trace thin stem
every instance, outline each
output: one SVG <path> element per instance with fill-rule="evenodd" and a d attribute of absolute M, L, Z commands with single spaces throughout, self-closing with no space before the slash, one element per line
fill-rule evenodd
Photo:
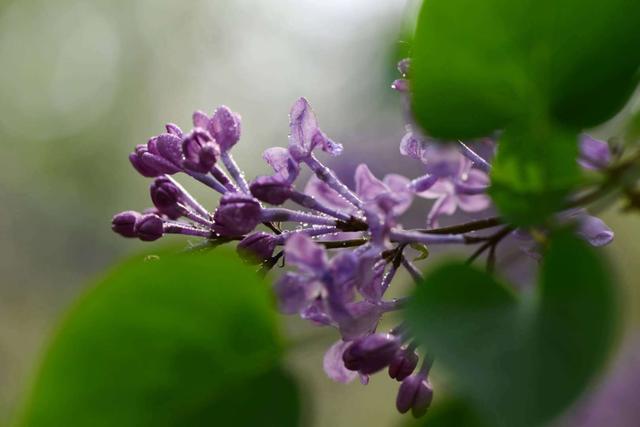
<path fill-rule="evenodd" d="M 310 237 L 314 237 L 338 232 L 339 231 L 336 227 L 330 226 L 325 227 L 317 227 L 286 231 L 279 235 L 275 240 L 277 245 L 283 245 L 290 236 L 296 234 L 304 234 Z"/>
<path fill-rule="evenodd" d="M 503 220 L 499 217 L 491 217 L 456 225 L 432 229 L 420 229 L 414 230 L 422 233 L 431 234 L 461 234 L 469 232 L 481 230 L 494 227 L 503 224 Z"/>
<path fill-rule="evenodd" d="M 247 182 L 230 152 L 224 150 L 221 155 L 222 160 L 225 166 L 233 179 L 243 192 L 250 195 L 249 187 Z"/>
<path fill-rule="evenodd" d="M 219 181 L 228 191 L 237 192 L 238 188 L 234 185 L 226 174 L 218 165 L 214 165 L 211 172 L 215 179 Z"/>
<path fill-rule="evenodd" d="M 324 182 L 356 207 L 361 208 L 363 203 L 356 194 L 352 192 L 349 188 L 338 179 L 333 171 L 317 160 L 313 154 L 308 155 L 304 161 L 320 180 Z"/>
<path fill-rule="evenodd" d="M 195 179 L 213 189 L 221 194 L 226 194 L 227 190 L 221 183 L 211 176 L 204 174 L 196 172 L 191 171 L 187 171 L 187 173 Z"/>
<path fill-rule="evenodd" d="M 314 210 L 329 215 L 346 222 L 351 219 L 351 214 L 332 208 L 323 204 L 313 197 L 298 191 L 292 191 L 290 198 L 296 203 L 306 208 Z"/>
<path fill-rule="evenodd" d="M 167 174 L 162 176 L 171 182 L 171 183 L 179 189 L 187 203 L 201 215 L 205 218 L 209 218 L 209 212 L 199 203 L 197 201 L 180 183 L 171 176 Z"/>
<path fill-rule="evenodd" d="M 370 241 L 366 238 L 359 239 L 355 239 L 338 241 L 321 241 L 315 242 L 323 246 L 328 249 L 345 248 L 362 246 Z"/>
<path fill-rule="evenodd" d="M 293 222 L 299 222 L 305 224 L 327 225 L 336 226 L 337 222 L 335 219 L 327 217 L 310 214 L 304 212 L 296 211 L 284 208 L 264 208 L 262 211 L 262 216 L 261 220 L 269 222 L 273 221 L 280 222 L 288 221 Z"/>
<path fill-rule="evenodd" d="M 492 236 L 470 256 L 466 263 L 470 264 L 483 253 L 488 249 L 493 246 L 497 245 L 501 240 L 512 232 L 514 228 L 510 226 L 506 226 Z"/>
<path fill-rule="evenodd" d="M 187 206 L 180 203 L 176 203 L 183 216 L 197 223 L 209 228 L 213 227 L 213 222 L 207 219 L 202 217 L 197 213 L 193 211 Z"/>
<path fill-rule="evenodd" d="M 392 241 L 407 244 L 413 243 L 434 244 L 444 244 L 467 243 L 464 235 L 448 234 L 442 234 L 430 235 L 413 231 L 395 230 L 391 230 L 389 234 Z"/>
<path fill-rule="evenodd" d="M 215 235 L 212 231 L 194 227 L 188 226 L 180 223 L 167 221 L 163 225 L 163 232 L 170 234 L 179 234 L 192 236 L 199 237 L 211 238 L 215 236 Z"/>
<path fill-rule="evenodd" d="M 402 264 L 412 277 L 415 283 L 419 285 L 423 282 L 423 277 L 422 275 L 415 265 L 411 262 L 405 257 L 403 256 L 402 260 Z"/>
<path fill-rule="evenodd" d="M 460 149 L 461 153 L 475 164 L 477 168 L 481 170 L 486 173 L 489 173 L 491 169 L 491 165 L 474 151 L 469 147 L 461 141 L 458 141 L 460 145 Z"/>

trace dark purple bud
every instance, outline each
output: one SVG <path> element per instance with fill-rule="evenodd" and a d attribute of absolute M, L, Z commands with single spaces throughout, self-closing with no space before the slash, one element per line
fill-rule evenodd
<path fill-rule="evenodd" d="M 260 200 L 273 205 L 278 205 L 282 204 L 290 198 L 292 192 L 292 188 L 290 184 L 277 175 L 275 176 L 262 176 L 257 178 L 250 186 L 250 190 L 253 196 Z"/>
<path fill-rule="evenodd" d="M 237 246 L 237 251 L 242 259 L 248 262 L 255 263 L 261 263 L 271 257 L 276 247 L 276 242 L 272 234 L 262 232 L 255 232 L 245 237 Z"/>
<path fill-rule="evenodd" d="M 423 373 L 419 373 L 405 378 L 400 386 L 396 401 L 396 408 L 401 413 L 405 413 L 411 410 L 414 417 L 418 418 L 424 415 L 432 402 L 433 396 L 433 391 L 428 381 Z"/>
<path fill-rule="evenodd" d="M 413 349 L 405 348 L 401 348 L 395 355 L 390 363 L 388 372 L 390 377 L 399 381 L 403 380 L 413 373 L 417 365 L 419 357 Z"/>
<path fill-rule="evenodd" d="M 173 134 L 167 133 L 158 136 L 155 140 L 155 147 L 159 155 L 168 161 L 179 167 L 180 167 L 182 160 L 181 138 Z"/>
<path fill-rule="evenodd" d="M 374 373 L 389 365 L 398 350 L 400 346 L 400 341 L 395 335 L 384 333 L 379 333 L 366 336 L 355 341 L 346 349 L 343 355 L 343 359 L 346 367 L 351 370 L 359 372 L 366 375 Z"/>
<path fill-rule="evenodd" d="M 138 238 L 144 241 L 153 241 L 159 239 L 163 234 L 163 227 L 164 223 L 162 219 L 155 214 L 146 214 L 141 216 L 135 225 L 134 230 Z"/>
<path fill-rule="evenodd" d="M 115 215 L 112 220 L 112 230 L 117 233 L 123 236 L 128 238 L 137 237 L 135 230 L 135 225 L 141 216 L 141 214 L 135 211 L 125 211 Z"/>
<path fill-rule="evenodd" d="M 128 156 L 131 163 L 138 172 L 144 176 L 149 177 L 153 177 L 165 174 L 173 174 L 179 171 L 179 167 L 161 156 L 157 148 L 157 138 L 152 138 L 147 145 L 137 145 L 133 153 Z"/>
<path fill-rule="evenodd" d="M 150 187 L 150 194 L 152 202 L 159 212 L 172 219 L 176 219 L 182 215 L 182 210 L 177 204 L 182 201 L 183 193 L 172 181 L 164 177 L 161 177 L 154 180 Z"/>
<path fill-rule="evenodd" d="M 210 134 L 204 130 L 200 129 L 194 129 L 190 134 L 186 136 L 182 142 L 182 151 L 185 158 L 183 162 L 183 166 L 190 170 L 201 173 L 206 173 L 211 170 L 220 154 L 218 146 L 212 138 Z"/>
<path fill-rule="evenodd" d="M 241 236 L 251 231 L 257 226 L 260 221 L 261 208 L 258 201 L 252 197 L 248 195 L 237 193 L 227 193 L 221 198 L 219 206 L 214 215 L 214 228 L 217 233 L 223 236 Z"/>
<path fill-rule="evenodd" d="M 220 106 L 214 113 L 209 123 L 207 128 L 210 133 L 218 143 L 222 151 L 228 151 L 237 143 L 240 137 L 241 130 L 240 123 L 240 116 L 234 113 L 227 106 Z"/>

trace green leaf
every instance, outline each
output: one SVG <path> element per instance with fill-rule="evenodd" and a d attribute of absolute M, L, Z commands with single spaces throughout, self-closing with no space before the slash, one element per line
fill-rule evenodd
<path fill-rule="evenodd" d="M 279 366 L 281 347 L 268 286 L 254 272 L 239 261 L 233 252 L 219 249 L 213 253 L 172 255 L 168 252 L 161 253 L 158 258 L 145 261 L 137 257 L 118 266 L 76 303 L 61 323 L 46 353 L 18 425 L 25 427 L 66 426 L 117 427 L 182 427 L 212 425 L 253 426 L 263 424 L 290 426 L 298 425 L 299 405 L 295 384 Z"/>
<path fill-rule="evenodd" d="M 425 417 L 418 420 L 415 420 L 406 424 L 406 427 L 490 427 L 467 403 L 460 399 L 455 399 L 450 398 L 437 404 L 430 408 Z"/>
<path fill-rule="evenodd" d="M 578 153 L 578 142 L 575 134 L 545 127 L 543 121 L 537 126 L 532 126 L 528 129 L 509 129 L 502 135 L 497 154 L 493 162 L 490 193 L 493 201 L 500 212 L 510 223 L 518 225 L 530 225 L 542 222 L 550 215 L 561 210 L 564 206 L 567 194 L 579 183 L 581 176 L 576 160 Z"/>
<path fill-rule="evenodd" d="M 435 356 L 436 364 L 451 372 L 451 384 L 459 396 L 472 402 L 478 412 L 484 415 L 492 426 L 523 427 L 543 425 L 569 405 L 582 391 L 600 370 L 609 352 L 615 328 L 615 288 L 603 263 L 584 242 L 565 232 L 553 237 L 544 259 L 536 294 L 516 297 L 510 289 L 489 275 L 470 266 L 451 262 L 433 271 L 417 289 L 407 312 L 409 325 L 422 344 Z"/>
<path fill-rule="evenodd" d="M 543 114 L 560 126 L 576 130 L 597 125 L 614 115 L 626 102 L 637 84 L 640 61 L 640 34 L 636 26 L 640 19 L 640 2 L 629 0 L 520 0 L 424 0 L 419 18 L 413 46 L 412 78 L 413 110 L 418 121 L 431 135 L 445 139 L 481 137 L 534 114 Z"/>
<path fill-rule="evenodd" d="M 413 260 L 414 261 L 418 261 L 422 260 L 427 259 L 429 255 L 429 251 L 427 246 L 423 244 L 413 243 L 409 246 L 413 249 L 419 252 L 419 256 L 418 254 Z"/>

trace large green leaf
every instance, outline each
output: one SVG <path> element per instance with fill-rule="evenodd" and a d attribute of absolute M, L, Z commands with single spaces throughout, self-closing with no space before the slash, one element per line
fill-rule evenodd
<path fill-rule="evenodd" d="M 252 426 L 261 425 L 298 426 L 299 411 L 296 386 L 279 365 L 281 346 L 268 287 L 254 272 L 239 261 L 233 252 L 220 249 L 210 254 L 173 255 L 167 252 L 146 261 L 137 257 L 117 267 L 77 302 L 61 323 L 46 353 L 18 425 L 25 427 L 75 426 L 108 427 L 181 427 L 217 425 Z"/>
<path fill-rule="evenodd" d="M 490 192 L 493 201 L 500 212 L 510 223 L 520 225 L 530 225 L 544 221 L 549 215 L 561 210 L 565 204 L 567 193 L 580 182 L 581 177 L 576 158 L 578 154 L 578 142 L 575 134 L 547 127 L 543 120 L 538 126 L 530 126 L 526 129 L 516 128 L 509 129 L 502 135 L 491 173 L 491 185 Z"/>
<path fill-rule="evenodd" d="M 543 262 L 537 293 L 519 298 L 491 276 L 472 267 L 457 263 L 447 264 L 433 271 L 417 289 L 407 314 L 409 325 L 422 344 L 435 356 L 437 365 L 450 371 L 452 385 L 461 398 L 473 402 L 477 411 L 485 415 L 491 426 L 521 427 L 542 425 L 560 412 L 575 399 L 599 371 L 609 352 L 615 327 L 615 294 L 612 282 L 603 263 L 583 241 L 564 233 L 553 238 Z"/>
<path fill-rule="evenodd" d="M 431 135 L 445 139 L 480 137 L 533 114 L 546 114 L 552 122 L 574 130 L 597 125 L 615 114 L 627 100 L 637 83 L 640 60 L 640 32 L 636 30 L 640 19 L 640 2 L 633 0 L 424 0 L 413 46 L 412 80 L 413 108 L 417 120 Z"/>

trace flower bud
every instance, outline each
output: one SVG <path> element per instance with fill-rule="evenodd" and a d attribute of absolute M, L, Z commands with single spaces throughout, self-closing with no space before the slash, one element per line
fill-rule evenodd
<path fill-rule="evenodd" d="M 227 106 L 220 106 L 214 113 L 210 121 L 209 121 L 207 129 L 219 145 L 222 151 L 228 151 L 237 143 L 240 137 L 241 128 L 240 127 L 240 116 L 234 113 Z"/>
<path fill-rule="evenodd" d="M 141 216 L 135 224 L 134 230 L 138 238 L 144 241 L 153 241 L 159 239 L 163 234 L 163 226 L 164 222 L 160 217 L 154 214 L 146 214 Z"/>
<path fill-rule="evenodd" d="M 125 211 L 115 215 L 112 220 L 112 230 L 117 233 L 125 237 L 131 238 L 137 236 L 134 230 L 136 222 L 138 221 L 141 216 L 141 214 L 135 211 Z"/>
<path fill-rule="evenodd" d="M 152 202 L 159 212 L 172 219 L 175 219 L 181 216 L 183 210 L 176 205 L 182 200 L 182 191 L 170 180 L 164 177 L 156 178 L 150 187 L 150 194 Z"/>
<path fill-rule="evenodd" d="M 134 152 L 129 155 L 129 160 L 136 170 L 142 175 L 146 177 L 155 177 L 164 174 L 173 174 L 181 170 L 178 166 L 163 158 L 159 153 L 156 146 L 156 140 L 152 138 L 147 145 L 140 144 L 136 146 Z"/>
<path fill-rule="evenodd" d="M 611 152 L 608 142 L 596 139 L 586 134 L 580 136 L 579 153 L 579 157 L 578 161 L 584 168 L 597 170 L 605 168 L 611 163 Z"/>
<path fill-rule="evenodd" d="M 414 350 L 407 348 L 401 348 L 395 355 L 390 363 L 388 372 L 390 377 L 399 381 L 403 380 L 413 373 L 418 363 L 418 356 Z"/>
<path fill-rule="evenodd" d="M 425 414 L 432 401 L 433 395 L 433 391 L 428 381 L 423 373 L 419 373 L 405 378 L 400 386 L 396 401 L 396 408 L 401 413 L 405 413 L 411 410 L 414 417 L 419 418 Z"/>
<path fill-rule="evenodd" d="M 291 185 L 277 176 L 262 176 L 257 178 L 250 186 L 250 190 L 253 196 L 262 201 L 274 205 L 280 205 L 289 199 L 292 192 Z"/>
<path fill-rule="evenodd" d="M 181 138 L 175 135 L 168 133 L 157 136 L 155 140 L 155 148 L 160 156 L 178 167 L 180 167 L 182 160 Z"/>
<path fill-rule="evenodd" d="M 276 242 L 274 238 L 271 234 L 263 232 L 255 232 L 245 237 L 237 246 L 237 251 L 241 257 L 243 259 L 248 262 L 257 263 L 258 264 L 271 257 L 276 246 Z"/>
<path fill-rule="evenodd" d="M 196 129 L 186 136 L 182 142 L 182 149 L 185 159 L 182 166 L 190 170 L 201 173 L 206 173 L 211 170 L 220 154 L 220 150 L 215 142 L 207 132 L 201 129 Z"/>
<path fill-rule="evenodd" d="M 347 368 L 351 370 L 358 371 L 364 375 L 372 374 L 384 368 L 390 363 L 400 347 L 400 341 L 395 335 L 384 333 L 379 333 L 366 336 L 355 341 L 346 349 L 343 355 L 343 360 Z"/>
<path fill-rule="evenodd" d="M 182 130 L 176 124 L 172 123 L 169 123 L 165 125 L 166 132 L 173 135 L 174 135 L 180 138 L 182 138 L 183 134 Z"/>
<path fill-rule="evenodd" d="M 257 226 L 260 221 L 261 208 L 257 200 L 250 196 L 238 193 L 227 193 L 221 198 L 219 206 L 214 214 L 214 230 L 219 234 L 223 236 L 241 236 L 251 231 Z"/>

